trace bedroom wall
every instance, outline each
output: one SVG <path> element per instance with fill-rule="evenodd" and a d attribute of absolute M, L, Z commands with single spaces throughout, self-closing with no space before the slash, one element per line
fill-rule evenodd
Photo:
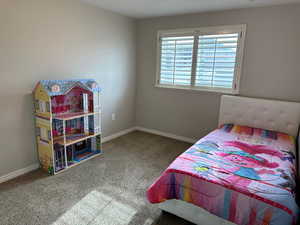
<path fill-rule="evenodd" d="M 0 15 L 0 75 L 1 79 L 0 86 L 0 141 L 1 145 L 0 154 L 0 177 L 5 174 L 37 163 L 37 154 L 35 146 L 33 113 L 31 92 L 37 82 L 41 79 L 95 78 L 103 89 L 102 96 L 103 113 L 102 124 L 104 136 L 109 135 L 133 126 L 135 121 L 135 75 L 136 33 L 134 20 L 73 0 L 1 0 Z M 111 117 L 112 112 L 116 112 L 116 120 L 112 122 Z"/>
<path fill-rule="evenodd" d="M 300 80 L 299 54 L 300 50 L 300 28 L 299 24 L 300 14 L 300 4 L 261 8 L 234 10 L 206 13 L 138 20 L 137 28 L 137 125 L 139 126 L 171 133 L 191 138 L 199 138 L 205 135 L 217 126 L 220 98 L 221 94 L 208 92 L 154 88 L 156 67 L 156 39 L 157 31 L 161 29 L 170 29 L 194 27 L 226 25 L 241 24 L 247 24 L 247 33 L 245 43 L 243 71 L 242 72 L 240 94 L 246 96 L 295 101 L 300 101 L 300 92 L 299 88 Z"/>

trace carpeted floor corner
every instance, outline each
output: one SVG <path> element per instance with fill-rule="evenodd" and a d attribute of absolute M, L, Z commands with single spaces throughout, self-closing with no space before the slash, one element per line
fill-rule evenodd
<path fill-rule="evenodd" d="M 171 214 L 161 212 L 156 205 L 148 204 L 145 194 L 146 189 L 177 156 L 188 148 L 190 144 L 155 135 L 136 131 L 108 142 L 103 145 L 104 154 L 56 176 L 49 176 L 42 171 L 38 170 L 17 178 L 8 182 L 0 184 L 0 225 L 7 225 L 153 225 L 186 225 L 191 224 Z"/>

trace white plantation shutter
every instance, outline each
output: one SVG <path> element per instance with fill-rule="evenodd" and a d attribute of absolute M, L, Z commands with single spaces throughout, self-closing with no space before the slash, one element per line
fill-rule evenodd
<path fill-rule="evenodd" d="M 162 37 L 161 40 L 160 71 L 160 84 L 183 85 L 190 85 L 191 80 L 192 64 L 193 52 L 194 36 L 182 36 L 180 37 Z"/>
<path fill-rule="evenodd" d="M 236 62 L 236 56 L 238 44 L 238 39 L 239 33 L 235 33 L 231 34 L 209 35 L 204 35 L 198 36 L 198 49 L 197 62 L 196 73 L 195 86 L 213 87 L 220 88 L 233 88 L 234 82 L 234 77 Z"/>
<path fill-rule="evenodd" d="M 183 30 L 159 31 L 158 60 L 159 66 L 157 72 L 157 81 L 156 85 L 160 87 L 170 87 L 200 90 L 208 90 L 234 93 L 238 93 L 242 56 L 243 47 L 246 29 L 244 25 L 236 25 L 232 26 L 213 27 Z"/>

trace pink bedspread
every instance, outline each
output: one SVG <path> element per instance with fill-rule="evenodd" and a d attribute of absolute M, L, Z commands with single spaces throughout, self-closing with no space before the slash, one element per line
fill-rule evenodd
<path fill-rule="evenodd" d="M 296 223 L 298 208 L 295 201 L 295 145 L 294 138 L 286 134 L 242 126 L 228 124 L 212 132 L 200 140 L 189 149 L 178 157 L 149 188 L 147 192 L 148 199 L 152 203 L 159 203 L 169 199 L 179 199 L 199 206 L 214 214 L 239 225 L 287 225 Z"/>

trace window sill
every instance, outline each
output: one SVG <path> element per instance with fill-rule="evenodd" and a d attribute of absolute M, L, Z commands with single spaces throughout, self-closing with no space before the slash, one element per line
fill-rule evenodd
<path fill-rule="evenodd" d="M 156 84 L 155 87 L 158 88 L 176 89 L 180 90 L 195 91 L 206 92 L 210 92 L 224 94 L 228 94 L 237 95 L 239 94 L 237 90 L 217 88 L 213 88 L 197 87 L 184 86 L 174 85 L 168 85 Z"/>

